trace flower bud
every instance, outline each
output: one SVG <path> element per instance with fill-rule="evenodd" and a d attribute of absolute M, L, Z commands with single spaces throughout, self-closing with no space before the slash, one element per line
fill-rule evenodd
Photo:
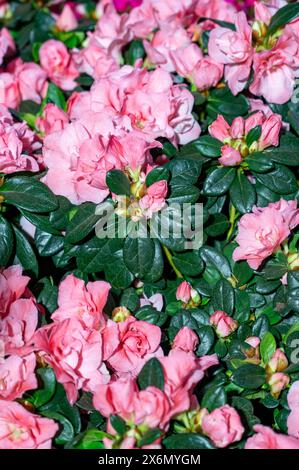
<path fill-rule="evenodd" d="M 183 281 L 178 287 L 176 293 L 176 299 L 185 303 L 188 303 L 191 298 L 191 286 L 187 281 Z"/>
<path fill-rule="evenodd" d="M 173 349 L 176 349 L 181 350 L 187 352 L 193 352 L 196 348 L 199 342 L 198 337 L 194 331 L 188 327 L 184 326 L 186 327 L 181 328 L 175 337 L 172 346 Z"/>
<path fill-rule="evenodd" d="M 285 370 L 286 369 L 288 365 L 288 361 L 286 356 L 282 350 L 277 348 L 267 365 L 266 368 L 269 373 L 281 372 Z"/>
<path fill-rule="evenodd" d="M 222 338 L 225 338 L 229 336 L 232 332 L 236 330 L 238 326 L 238 322 L 232 318 L 227 314 L 223 311 L 215 311 L 210 318 L 210 324 L 215 327 L 217 335 Z"/>
<path fill-rule="evenodd" d="M 113 309 L 112 314 L 112 320 L 115 322 L 122 322 L 126 320 L 127 318 L 131 316 L 131 312 L 125 307 L 124 306 L 120 306 Z"/>
<path fill-rule="evenodd" d="M 278 372 L 273 374 L 268 382 L 269 385 L 271 390 L 271 394 L 274 398 L 278 398 L 282 390 L 285 389 L 288 385 L 290 381 L 290 377 L 282 372 Z"/>

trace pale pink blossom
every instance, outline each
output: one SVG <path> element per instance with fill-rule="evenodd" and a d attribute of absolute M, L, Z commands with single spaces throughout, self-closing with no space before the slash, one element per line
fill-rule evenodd
<path fill-rule="evenodd" d="M 252 269 L 258 269 L 263 261 L 279 248 L 280 244 L 290 235 L 291 230 L 299 224 L 299 211 L 297 208 L 297 200 L 287 201 L 282 199 L 274 203 L 270 203 L 267 207 L 261 208 L 254 206 L 252 213 L 243 215 L 238 226 L 238 233 L 236 240 L 239 246 L 234 250 L 233 257 L 235 261 L 242 260 L 246 260 Z"/>
<path fill-rule="evenodd" d="M 103 310 L 107 300 L 110 288 L 110 284 L 104 281 L 87 282 L 86 287 L 84 281 L 75 277 L 72 273 L 66 277 L 60 284 L 58 294 L 58 309 L 53 313 L 51 318 L 57 322 L 67 319 L 76 318 L 82 321 L 85 326 L 90 328 L 99 329 L 105 325 L 106 319 Z"/>
<path fill-rule="evenodd" d="M 52 444 L 52 439 L 58 431 L 59 427 L 52 419 L 41 417 L 26 410 L 23 406 L 16 402 L 0 400 L 0 449 L 50 449 Z"/>
<path fill-rule="evenodd" d="M 245 445 L 245 449 L 299 449 L 299 439 L 289 436 L 283 434 L 275 433 L 271 428 L 259 424 L 254 426 L 255 433 L 252 437 L 248 438 Z"/>
<path fill-rule="evenodd" d="M 72 90 L 76 85 L 75 79 L 79 76 L 79 72 L 70 53 L 68 51 L 65 45 L 60 41 L 51 39 L 43 43 L 39 51 L 39 54 L 41 66 L 47 74 L 48 78 L 54 82 L 58 86 L 65 90 Z"/>
<path fill-rule="evenodd" d="M 239 415 L 235 409 L 228 405 L 224 405 L 223 407 L 217 408 L 210 413 L 203 416 L 202 423 L 202 432 L 207 435 L 217 447 L 222 448 L 226 447 L 231 444 L 240 440 L 244 432 L 244 428 Z"/>
<path fill-rule="evenodd" d="M 67 114 L 61 109 L 53 103 L 48 103 L 43 110 L 42 116 L 39 116 L 36 121 L 36 126 L 43 134 L 47 135 L 64 129 L 69 122 L 69 118 Z"/>
<path fill-rule="evenodd" d="M 35 354 L 33 353 L 23 357 L 16 355 L 12 355 L 0 362 L 0 400 L 14 400 L 21 397 L 26 391 L 36 389 L 38 385 L 37 379 L 34 372 L 36 364 Z"/>
<path fill-rule="evenodd" d="M 86 327 L 77 317 L 70 318 L 44 326 L 37 331 L 35 337 L 35 348 L 43 358 L 53 369 L 57 379 L 64 387 L 66 391 L 68 399 L 72 405 L 77 399 L 79 390 L 92 391 L 100 384 L 109 382 L 110 376 L 105 366 L 102 361 L 102 341 L 100 332 Z"/>
<path fill-rule="evenodd" d="M 11 62 L 7 68 L 7 71 L 13 74 L 15 80 L 18 85 L 19 90 L 22 101 L 26 100 L 30 100 L 41 104 L 41 98 L 45 97 L 47 89 L 47 75 L 45 71 L 37 64 L 33 62 L 24 62 L 19 58 L 18 58 Z"/>
<path fill-rule="evenodd" d="M 0 32 L 0 65 L 2 64 L 4 57 L 11 54 L 15 52 L 15 44 L 13 39 L 10 33 L 7 28 L 2 28 Z"/>
<path fill-rule="evenodd" d="M 253 55 L 253 49 L 251 44 L 252 36 L 252 32 L 244 12 L 241 12 L 236 15 L 234 22 L 236 26 L 236 31 L 221 27 L 217 27 L 210 32 L 209 43 L 208 47 L 209 55 L 215 61 L 225 65 L 225 78 L 233 94 L 237 94 L 243 90 L 249 78 Z"/>
<path fill-rule="evenodd" d="M 131 316 L 124 321 L 117 323 L 108 320 L 107 326 L 102 330 L 103 346 L 103 357 L 105 361 L 112 369 L 118 373 L 129 373 L 133 376 L 137 376 L 142 367 L 151 357 L 164 355 L 160 347 L 161 335 L 161 331 L 159 327 L 148 323 L 144 321 L 139 321 Z"/>
<path fill-rule="evenodd" d="M 174 24 L 171 24 L 164 27 L 155 33 L 151 41 L 144 40 L 143 43 L 147 56 L 149 62 L 169 72 L 174 72 L 176 68 L 172 58 L 171 52 L 190 44 L 190 39 L 185 29 Z"/>
<path fill-rule="evenodd" d="M 6 72 L 0 74 L 0 104 L 8 107 L 9 108 L 16 109 L 19 107 L 21 100 L 21 96 L 18 84 L 13 75 L 13 74 Z"/>

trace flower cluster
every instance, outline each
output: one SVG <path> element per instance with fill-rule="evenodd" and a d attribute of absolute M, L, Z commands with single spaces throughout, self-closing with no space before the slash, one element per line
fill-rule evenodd
<path fill-rule="evenodd" d="M 133 0 L 0 2 L 0 449 L 93 449 L 299 449 L 299 376 L 298 372 L 299 256 L 298 170 L 299 166 L 299 108 L 296 88 L 299 59 L 299 3 L 280 0 Z"/>

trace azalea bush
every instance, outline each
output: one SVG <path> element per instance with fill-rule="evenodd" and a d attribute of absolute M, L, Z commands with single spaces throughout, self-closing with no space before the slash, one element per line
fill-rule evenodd
<path fill-rule="evenodd" d="M 299 3 L 280 0 L 149 0 L 53 1 L 0 1 L 0 432 L 0 449 L 134 449 L 173 449 L 256 448 L 299 449 L 299 220 L 298 195 L 299 137 L 299 101 L 296 78 L 299 74 Z"/>

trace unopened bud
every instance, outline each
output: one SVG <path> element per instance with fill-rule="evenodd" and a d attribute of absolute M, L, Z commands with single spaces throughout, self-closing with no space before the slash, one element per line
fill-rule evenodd
<path fill-rule="evenodd" d="M 131 312 L 124 306 L 120 306 L 113 309 L 112 314 L 112 320 L 115 322 L 122 322 L 126 320 L 127 318 L 131 316 Z"/>

